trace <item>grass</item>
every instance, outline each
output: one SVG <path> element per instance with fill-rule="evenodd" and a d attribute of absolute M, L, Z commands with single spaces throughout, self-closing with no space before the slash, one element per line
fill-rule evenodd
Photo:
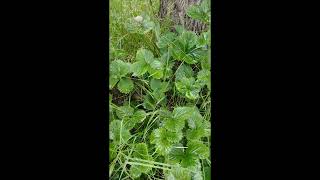
<path fill-rule="evenodd" d="M 132 62 L 135 56 L 136 51 L 140 48 L 144 47 L 152 49 L 154 45 L 154 38 L 153 34 L 142 35 L 138 34 L 132 34 L 128 33 L 125 27 L 125 24 L 130 18 L 138 16 L 144 13 L 148 14 L 152 20 L 156 21 L 157 19 L 156 15 L 152 12 L 157 12 L 159 8 L 159 0 L 155 1 L 147 0 L 111 0 L 110 3 L 110 31 L 110 46 L 113 51 L 123 51 L 127 53 L 124 55 L 124 59 L 128 62 Z"/>

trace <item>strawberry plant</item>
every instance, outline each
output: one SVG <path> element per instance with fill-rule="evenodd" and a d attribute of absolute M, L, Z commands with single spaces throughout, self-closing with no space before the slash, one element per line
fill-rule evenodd
<path fill-rule="evenodd" d="M 198 34 L 181 26 L 172 26 L 173 31 L 169 31 L 170 28 L 162 28 L 161 22 L 145 13 L 141 15 L 135 15 L 121 22 L 125 32 L 121 40 L 127 36 L 143 38 L 145 43 L 128 51 L 117 44 L 113 44 L 111 49 L 109 79 L 109 119 L 109 179 L 168 179 L 175 180 L 210 179 L 210 138 L 211 126 L 210 119 L 211 115 L 210 106 L 211 82 L 210 84 L 211 67 L 209 59 L 211 42 L 208 29 Z M 209 3 L 205 1 L 199 5 L 190 6 L 186 14 L 191 17 L 209 24 Z"/>

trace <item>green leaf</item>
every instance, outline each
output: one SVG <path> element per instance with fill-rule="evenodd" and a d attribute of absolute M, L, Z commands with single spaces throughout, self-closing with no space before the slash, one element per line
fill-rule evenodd
<path fill-rule="evenodd" d="M 150 16 L 146 15 L 148 14 L 143 14 L 142 16 L 143 18 L 142 25 L 144 29 L 144 32 L 143 33 L 145 34 L 149 32 L 150 31 L 155 28 L 156 25 L 155 24 L 152 20 L 151 22 Z"/>
<path fill-rule="evenodd" d="M 203 180 L 202 173 L 201 169 L 200 171 L 199 169 L 198 171 L 196 171 L 193 175 L 192 179 L 195 180 Z"/>
<path fill-rule="evenodd" d="M 166 119 L 167 118 L 172 118 L 172 112 L 164 108 L 160 108 L 159 113 L 160 118 Z"/>
<path fill-rule="evenodd" d="M 141 158 L 139 159 L 149 160 L 148 148 L 146 143 L 139 143 L 135 145 L 135 147 L 133 155 L 136 158 Z"/>
<path fill-rule="evenodd" d="M 209 56 L 210 52 L 210 48 L 208 51 L 208 53 L 204 54 L 200 60 L 202 70 L 203 69 L 205 69 L 210 71 L 211 70 L 211 66 L 210 62 L 211 64 Z"/>
<path fill-rule="evenodd" d="M 202 1 L 200 5 L 194 5 L 190 6 L 187 10 L 187 15 L 192 18 L 196 20 L 199 20 L 205 23 L 208 23 L 210 18 L 210 14 L 209 1 L 205 0 L 203 1 Z"/>
<path fill-rule="evenodd" d="M 121 78 L 126 76 L 129 72 L 130 74 L 130 64 L 128 63 L 126 63 L 120 60 L 114 60 L 116 61 L 112 61 L 110 65 L 109 80 L 109 88 L 112 89 L 118 82 Z"/>
<path fill-rule="evenodd" d="M 174 132 L 170 131 L 167 131 L 165 132 L 166 138 L 170 143 L 178 143 L 183 137 L 182 131 L 178 131 Z"/>
<path fill-rule="evenodd" d="M 208 31 L 206 32 L 202 32 L 199 38 L 199 41 L 198 42 L 197 47 L 206 47 L 204 46 L 209 45 L 209 32 Z"/>
<path fill-rule="evenodd" d="M 131 129 L 138 123 L 140 123 L 146 118 L 146 114 L 143 110 L 139 110 L 137 111 L 133 114 L 133 115 L 129 117 L 125 117 L 123 118 L 124 126 L 128 129 L 130 130 Z"/>
<path fill-rule="evenodd" d="M 188 120 L 188 124 L 189 128 L 193 129 L 197 128 L 202 127 L 204 120 L 197 107 L 194 107 L 194 108 L 193 112 L 191 116 Z"/>
<path fill-rule="evenodd" d="M 119 79 L 125 76 L 129 73 L 130 73 L 130 64 L 128 63 L 126 63 L 120 60 L 114 60 L 116 61 L 112 61 L 110 65 L 110 76 L 114 76 L 114 77 Z"/>
<path fill-rule="evenodd" d="M 118 107 L 116 111 L 116 115 L 121 119 L 132 116 L 134 113 L 134 108 L 133 108 L 129 106 L 122 106 Z"/>
<path fill-rule="evenodd" d="M 211 180 L 211 168 L 209 167 L 204 167 L 204 168 L 205 173 L 204 180 Z"/>
<path fill-rule="evenodd" d="M 162 128 L 155 129 L 152 133 L 152 137 L 150 138 L 151 142 L 151 143 L 156 145 L 157 152 L 161 155 L 164 155 L 169 153 L 174 143 L 175 143 L 179 142 L 182 138 L 182 132 L 171 132 L 166 130 L 165 128 L 161 127 Z"/>
<path fill-rule="evenodd" d="M 187 53 L 188 51 L 186 50 L 191 50 L 196 46 L 198 42 L 198 38 L 196 34 L 194 33 L 196 32 L 190 31 L 186 31 L 184 32 L 183 32 L 179 38 L 179 41 L 183 44 L 183 48 Z"/>
<path fill-rule="evenodd" d="M 144 21 L 143 24 L 144 31 L 143 34 L 146 34 L 147 33 L 155 27 L 155 23 L 151 21 Z"/>
<path fill-rule="evenodd" d="M 150 84 L 151 89 L 154 91 L 167 92 L 169 89 L 169 83 L 167 82 L 162 82 L 161 80 L 157 79 L 151 79 Z"/>
<path fill-rule="evenodd" d="M 211 74 L 209 70 L 203 69 L 202 70 L 198 72 L 197 77 L 197 81 L 199 82 L 201 86 L 207 85 L 208 89 L 210 86 L 210 74 Z"/>
<path fill-rule="evenodd" d="M 139 123 L 144 121 L 147 115 L 145 111 L 143 110 L 137 110 L 133 115 L 131 119 L 133 121 L 136 123 Z"/>
<path fill-rule="evenodd" d="M 201 20 L 203 19 L 203 15 L 200 11 L 199 7 L 195 6 L 190 6 L 187 10 L 187 15 L 192 18 L 197 20 Z"/>
<path fill-rule="evenodd" d="M 207 133 L 206 129 L 202 128 L 197 128 L 195 129 L 188 129 L 186 133 L 186 136 L 188 140 L 199 140 L 203 137 L 209 136 L 208 135 L 208 131 Z"/>
<path fill-rule="evenodd" d="M 180 163 L 180 162 L 184 157 L 185 152 L 184 154 L 184 152 L 183 145 L 179 143 L 180 144 L 175 144 L 172 148 L 168 156 L 169 160 L 175 163 Z"/>
<path fill-rule="evenodd" d="M 163 72 L 164 72 L 161 68 L 160 70 L 154 69 L 150 67 L 148 70 L 148 71 L 150 75 L 151 76 L 156 79 L 159 79 L 163 77 Z"/>
<path fill-rule="evenodd" d="M 193 64 L 197 63 L 197 59 L 195 58 L 194 51 L 195 50 L 198 39 L 197 35 L 194 32 L 190 31 L 185 31 L 174 41 L 173 45 L 170 49 L 170 52 L 172 52 L 172 55 L 176 60 L 183 61 L 189 64 Z"/>
<path fill-rule="evenodd" d="M 114 76 L 109 76 L 109 88 L 112 89 L 117 83 L 120 79 L 118 77 Z"/>
<path fill-rule="evenodd" d="M 153 99 L 154 99 L 156 104 L 163 105 L 165 105 L 167 101 L 167 99 L 165 93 L 164 93 L 160 91 L 154 91 L 152 93 Z"/>
<path fill-rule="evenodd" d="M 209 0 L 203 0 L 199 6 L 201 7 L 199 7 L 201 12 L 208 13 L 210 12 L 210 4 Z"/>
<path fill-rule="evenodd" d="M 143 110 L 138 110 L 134 112 L 134 108 L 133 108 L 128 105 L 123 105 L 125 106 L 118 107 L 116 111 L 117 116 L 122 120 L 123 120 L 123 125 L 124 125 L 126 129 L 130 130 L 131 129 L 138 123 L 142 122 L 146 117 L 146 112 Z"/>
<path fill-rule="evenodd" d="M 176 31 L 180 36 L 185 30 L 184 27 L 180 25 L 176 25 L 174 26 Z"/>
<path fill-rule="evenodd" d="M 119 82 L 117 88 L 118 86 L 119 91 L 123 93 L 127 94 L 133 90 L 134 86 L 133 81 L 131 79 L 127 78 L 122 78 Z"/>
<path fill-rule="evenodd" d="M 177 69 L 176 74 L 176 80 L 182 80 L 184 78 L 190 78 L 194 76 L 194 72 L 190 66 L 184 64 L 180 66 L 181 67 Z"/>
<path fill-rule="evenodd" d="M 151 64 L 154 60 L 154 56 L 152 52 L 148 50 L 142 48 L 138 50 L 136 54 L 136 61 L 142 61 L 148 63 L 146 64 Z"/>
<path fill-rule="evenodd" d="M 175 85 L 178 91 L 184 95 L 188 98 L 194 100 L 198 98 L 199 97 L 199 93 L 201 89 L 201 84 L 195 81 L 195 79 L 193 77 L 189 78 L 183 77 L 183 78 L 175 82 Z"/>
<path fill-rule="evenodd" d="M 179 167 L 181 166 L 175 166 L 177 167 L 173 167 L 171 171 L 170 171 L 166 177 L 166 179 L 171 180 L 191 180 L 191 174 L 189 170 L 185 168 Z"/>
<path fill-rule="evenodd" d="M 182 159 L 180 165 L 185 168 L 190 168 L 190 169 L 195 167 L 197 164 L 197 163 L 199 160 L 196 154 L 189 153 L 187 150 L 185 154 Z"/>
<path fill-rule="evenodd" d="M 161 61 L 154 59 L 150 64 L 150 66 L 152 69 L 159 70 L 163 70 L 163 63 Z"/>
<path fill-rule="evenodd" d="M 115 120 L 110 123 L 110 139 L 112 139 L 114 144 L 116 145 L 121 143 L 125 143 L 129 140 L 131 135 L 128 129 L 125 128 L 122 124 L 120 120 Z"/>
<path fill-rule="evenodd" d="M 171 119 L 166 119 L 164 122 L 164 128 L 165 128 L 169 131 L 176 132 L 180 131 L 184 128 L 185 124 L 185 120 L 181 118 L 177 118 L 175 119 L 169 118 Z"/>
<path fill-rule="evenodd" d="M 197 165 L 199 165 L 199 159 L 197 154 L 192 152 L 193 151 L 188 151 L 189 147 L 185 148 L 180 148 L 183 146 L 180 144 L 175 144 L 171 149 L 169 153 L 169 159 L 171 162 L 180 163 L 180 165 L 184 168 L 189 168 L 187 169 L 192 170 L 196 169 Z"/>
<path fill-rule="evenodd" d="M 134 178 L 139 178 L 140 177 L 142 173 L 136 165 L 134 165 L 130 168 L 130 172 L 129 170 L 131 176 Z"/>
<path fill-rule="evenodd" d="M 149 65 L 144 61 L 140 61 L 136 62 L 132 64 L 132 68 L 133 76 L 141 76 L 147 72 L 149 67 Z"/>
<path fill-rule="evenodd" d="M 164 70 L 164 77 L 162 78 L 166 79 L 170 79 L 173 75 L 173 70 L 172 69 L 174 65 L 174 62 L 170 61 L 171 62 L 167 62 L 169 63 L 165 65 Z"/>
<path fill-rule="evenodd" d="M 186 95 L 186 97 L 192 100 L 194 100 L 200 97 L 199 96 L 200 89 L 196 88 L 194 89 L 193 89 L 189 91 L 187 91 L 185 95 Z"/>
<path fill-rule="evenodd" d="M 175 107 L 173 111 L 173 117 L 174 119 L 185 120 L 191 117 L 194 109 L 191 107 Z"/>
<path fill-rule="evenodd" d="M 156 105 L 156 104 L 155 100 L 151 97 L 152 96 L 148 94 L 144 96 L 143 107 L 146 109 L 151 110 L 155 109 Z"/>
<path fill-rule="evenodd" d="M 133 64 L 133 69 L 132 67 L 135 76 L 140 76 L 144 74 L 148 71 L 150 75 L 151 76 L 157 79 L 159 79 L 163 77 L 163 69 L 164 67 L 162 62 L 154 58 L 154 57 L 151 51 L 144 49 L 139 49 L 136 54 L 136 60 L 137 62 Z"/>
<path fill-rule="evenodd" d="M 193 154 L 197 155 L 200 159 L 205 159 L 209 157 L 210 152 L 209 147 L 208 147 L 200 141 L 189 141 L 188 143 L 188 147 L 186 151 L 187 154 Z"/>
<path fill-rule="evenodd" d="M 109 142 L 109 162 L 110 162 L 116 157 L 117 153 L 116 154 L 117 149 L 115 144 L 111 142 L 110 144 Z"/>
<path fill-rule="evenodd" d="M 172 45 L 173 41 L 175 40 L 176 36 L 174 33 L 170 32 L 167 33 L 161 36 L 158 42 L 157 41 L 157 46 L 160 48 L 166 48 L 171 45 Z"/>
<path fill-rule="evenodd" d="M 174 46 L 170 48 L 170 53 L 171 51 L 173 56 L 176 60 L 181 61 L 183 61 L 189 64 L 194 64 L 198 62 L 190 55 L 192 54 L 189 54 L 182 49 L 183 45 L 178 42 L 175 42 Z"/>
<path fill-rule="evenodd" d="M 152 156 L 148 154 L 148 149 L 147 144 L 143 143 L 138 143 L 140 144 L 136 144 L 134 148 L 133 157 L 139 159 L 151 161 L 153 161 L 153 160 Z M 146 173 L 147 174 L 152 168 L 150 167 L 138 165 L 132 165 L 131 168 L 133 169 L 132 172 L 131 172 L 134 177 L 138 177 L 141 176 L 142 173 Z M 149 164 L 152 165 L 154 164 Z M 129 170 L 131 171 L 131 169 Z"/>
<path fill-rule="evenodd" d="M 189 87 L 188 89 L 188 82 L 189 82 L 187 78 L 183 78 L 186 79 L 185 81 L 181 80 L 183 81 L 179 81 L 175 82 L 175 85 L 178 91 L 183 94 L 185 95 L 190 89 Z"/>

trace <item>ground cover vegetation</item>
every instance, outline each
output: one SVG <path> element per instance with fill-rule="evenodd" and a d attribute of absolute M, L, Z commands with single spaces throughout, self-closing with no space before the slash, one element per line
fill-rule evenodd
<path fill-rule="evenodd" d="M 176 24 L 169 17 L 161 20 L 158 15 L 161 1 L 139 0 L 110 0 L 110 23 L 109 96 L 109 179 L 168 179 L 173 180 L 210 179 L 211 170 L 210 152 L 211 132 L 211 84 L 210 78 L 211 74 L 210 55 L 211 42 L 210 33 L 210 10 L 209 1 L 201 1 L 201 3 L 189 6 L 186 13 L 188 17 L 206 24 L 207 28 L 199 32 L 190 31 L 182 25 Z"/>

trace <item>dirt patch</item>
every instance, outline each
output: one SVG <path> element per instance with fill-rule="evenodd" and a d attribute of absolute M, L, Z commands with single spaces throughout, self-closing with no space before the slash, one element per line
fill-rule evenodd
<path fill-rule="evenodd" d="M 121 93 L 117 88 L 113 88 L 111 91 L 112 97 L 112 102 L 117 105 L 120 106 L 122 106 L 124 102 L 128 95 Z"/>

